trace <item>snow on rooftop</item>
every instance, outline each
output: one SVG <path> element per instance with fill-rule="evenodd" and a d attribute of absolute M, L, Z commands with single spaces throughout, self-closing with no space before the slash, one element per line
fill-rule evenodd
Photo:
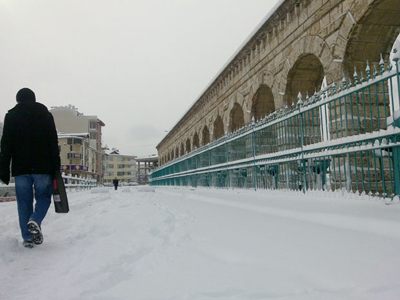
<path fill-rule="evenodd" d="M 158 155 L 156 154 L 150 154 L 152 155 L 138 156 L 137 159 L 143 159 L 154 158 L 158 158 Z"/>
<path fill-rule="evenodd" d="M 128 154 L 120 153 L 119 150 L 113 149 L 108 149 L 104 150 L 104 152 L 106 155 L 113 156 L 111 155 L 120 156 L 126 156 L 135 157 L 135 158 L 137 157 L 133 154 Z"/>
<path fill-rule="evenodd" d="M 57 134 L 59 138 L 67 138 L 71 137 L 75 138 L 78 137 L 88 137 L 89 133 L 85 132 L 86 133 L 60 133 L 60 132 Z"/>

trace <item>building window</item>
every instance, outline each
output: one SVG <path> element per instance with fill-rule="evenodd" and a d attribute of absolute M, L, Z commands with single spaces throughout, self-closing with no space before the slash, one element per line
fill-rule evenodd
<path fill-rule="evenodd" d="M 95 121 L 90 121 L 90 129 L 97 129 L 97 122 Z"/>
<path fill-rule="evenodd" d="M 113 169 L 114 167 L 114 165 L 112 164 L 107 164 L 107 169 Z"/>
<path fill-rule="evenodd" d="M 124 176 L 124 172 L 117 172 L 117 176 Z"/>
<path fill-rule="evenodd" d="M 110 161 L 114 161 L 114 157 L 109 156 L 107 160 Z"/>
<path fill-rule="evenodd" d="M 67 159 L 74 159 L 75 157 L 75 153 L 72 152 L 70 153 L 71 152 L 67 153 Z"/>
<path fill-rule="evenodd" d="M 121 162 L 124 161 L 124 157 L 117 157 L 117 161 Z"/>
<path fill-rule="evenodd" d="M 77 144 L 82 145 L 82 139 L 72 138 L 68 138 L 67 140 L 67 144 L 70 145 L 72 145 Z"/>
<path fill-rule="evenodd" d="M 122 164 L 118 164 L 118 169 L 123 169 L 125 166 Z"/>

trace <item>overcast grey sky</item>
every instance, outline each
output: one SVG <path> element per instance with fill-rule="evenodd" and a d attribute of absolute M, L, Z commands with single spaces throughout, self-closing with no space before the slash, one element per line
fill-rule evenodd
<path fill-rule="evenodd" d="M 0 74 L 0 118 L 2 122 L 6 112 L 15 105 L 15 94 L 21 87 L 30 87 L 36 94 L 37 100 L 48 107 L 74 105 L 85 115 L 97 115 L 105 124 L 103 131 L 103 145 L 114 147 L 127 154 L 144 155 L 156 153 L 155 147 L 201 93 L 231 56 L 279 0 L 67 0 L 0 0 L 0 55 L 1 59 Z"/>

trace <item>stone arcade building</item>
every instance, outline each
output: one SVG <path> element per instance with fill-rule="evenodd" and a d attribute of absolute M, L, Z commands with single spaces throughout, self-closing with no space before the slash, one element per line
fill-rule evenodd
<path fill-rule="evenodd" d="M 158 145 L 159 161 L 161 165 L 236 130 L 245 124 L 250 123 L 253 117 L 257 120 L 279 109 L 297 102 L 297 95 L 300 91 L 304 96 L 314 94 L 315 90 L 319 90 L 325 75 L 328 83 L 340 81 L 342 77 L 352 75 L 355 67 L 364 72 L 366 61 L 372 66 L 378 65 L 381 55 L 386 62 L 393 44 L 400 32 L 400 0 L 282 0 L 245 42 L 192 106 Z"/>

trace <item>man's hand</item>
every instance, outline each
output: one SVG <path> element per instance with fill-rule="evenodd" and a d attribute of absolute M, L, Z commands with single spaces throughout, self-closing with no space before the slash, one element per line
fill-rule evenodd
<path fill-rule="evenodd" d="M 0 174 L 0 179 L 4 184 L 8 185 L 10 180 L 10 176 L 8 172 L 8 175 L 4 174 Z"/>

